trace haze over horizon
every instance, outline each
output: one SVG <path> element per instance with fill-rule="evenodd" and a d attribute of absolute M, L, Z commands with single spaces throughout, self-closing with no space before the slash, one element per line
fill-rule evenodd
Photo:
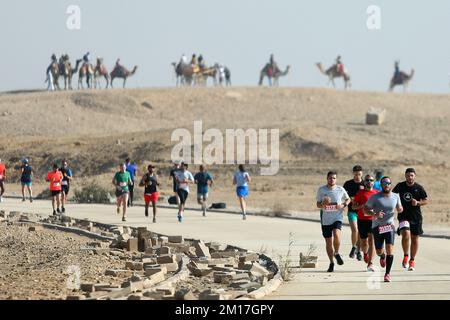
<path fill-rule="evenodd" d="M 117 58 L 130 70 L 135 64 L 139 67 L 137 73 L 127 81 L 127 88 L 158 87 L 174 87 L 175 81 L 172 62 L 178 61 L 184 52 L 189 58 L 193 53 L 202 54 L 209 65 L 219 62 L 231 68 L 233 86 L 256 86 L 260 71 L 272 52 L 281 69 L 291 65 L 291 72 L 280 80 L 280 86 L 295 87 L 327 87 L 327 78 L 318 71 L 314 63 L 321 62 L 328 68 L 339 54 L 352 75 L 352 89 L 357 90 L 385 92 L 394 70 L 394 61 L 398 59 L 402 70 L 409 73 L 413 67 L 416 73 L 410 84 L 409 92 L 449 93 L 450 43 L 442 37 L 450 27 L 450 1 L 436 0 L 432 4 L 417 1 L 351 0 L 344 2 L 320 0 L 314 2 L 287 0 L 276 1 L 195 0 L 188 3 L 179 0 L 159 1 L 134 1 L 130 3 L 117 0 L 80 0 L 42 1 L 18 0 L 0 5 L 0 34 L 3 41 L 1 68 L 5 76 L 0 79 L 0 91 L 35 89 L 45 89 L 45 70 L 49 64 L 51 54 L 69 53 L 72 63 L 90 50 L 92 60 L 102 56 L 110 72 Z M 71 5 L 77 5 L 81 11 L 80 30 L 70 30 L 67 26 L 68 15 L 67 8 Z M 366 9 L 373 4 L 380 8 L 380 30 L 368 30 L 367 21 L 371 15 Z M 343 88 L 342 79 L 337 79 L 337 88 Z M 77 75 L 72 80 L 76 88 Z"/>

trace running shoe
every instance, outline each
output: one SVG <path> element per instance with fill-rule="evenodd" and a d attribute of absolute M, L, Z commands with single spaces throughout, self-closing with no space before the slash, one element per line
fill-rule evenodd
<path fill-rule="evenodd" d="M 30 203 L 32 203 L 33 202 L 33 198 L 30 197 Z"/>
<path fill-rule="evenodd" d="M 380 266 L 383 268 L 387 267 L 386 266 L 386 256 L 383 254 L 380 258 Z"/>
<path fill-rule="evenodd" d="M 22 202 L 25 202 L 27 200 L 24 198 L 22 198 Z"/>
<path fill-rule="evenodd" d="M 329 267 L 327 271 L 328 272 L 333 272 L 334 270 L 334 263 L 330 263 Z"/>
<path fill-rule="evenodd" d="M 59 213 L 60 215 L 61 212 L 59 208 L 57 208 L 57 213 Z"/>
<path fill-rule="evenodd" d="M 154 217 L 153 219 L 153 223 L 156 223 L 156 218 Z"/>
<path fill-rule="evenodd" d="M 62 213 L 65 213 L 65 209 L 66 208 L 62 207 Z"/>
<path fill-rule="evenodd" d="M 362 261 L 362 256 L 360 251 L 358 251 L 356 255 L 356 257 L 358 261 Z"/>
<path fill-rule="evenodd" d="M 122 221 L 126 221 L 126 217 L 122 217 Z"/>
<path fill-rule="evenodd" d="M 368 259 L 368 254 L 366 253 L 364 253 L 364 262 L 367 263 L 368 263 L 368 261 L 369 257 Z"/>
<path fill-rule="evenodd" d="M 246 214 L 243 214 L 243 215 L 242 219 L 245 220 L 246 220 Z"/>
<path fill-rule="evenodd" d="M 367 271 L 371 272 L 375 272 L 375 269 L 373 264 L 371 262 L 369 265 L 368 263 L 367 270 Z"/>
<path fill-rule="evenodd" d="M 344 263 L 344 262 L 340 254 L 335 254 L 336 262 L 337 260 L 338 265 L 343 265 Z"/>
<path fill-rule="evenodd" d="M 391 282 L 392 280 L 391 276 L 389 275 L 391 274 L 385 274 L 384 278 L 384 282 Z"/>
<path fill-rule="evenodd" d="M 177 216 L 179 222 L 181 223 L 182 221 L 182 216 L 180 215 Z"/>
<path fill-rule="evenodd" d="M 53 210 L 53 215 L 56 216 L 57 215 L 55 210 Z"/>
<path fill-rule="evenodd" d="M 402 263 L 402 267 L 406 269 L 407 267 L 408 269 L 408 257 L 409 259 L 408 255 L 404 255 Z"/>
<path fill-rule="evenodd" d="M 408 271 L 415 271 L 415 262 L 414 260 L 410 260 L 409 262 L 409 266 Z"/>
<path fill-rule="evenodd" d="M 356 247 L 352 247 L 351 251 L 350 252 L 349 257 L 353 259 L 354 258 L 355 258 Z"/>

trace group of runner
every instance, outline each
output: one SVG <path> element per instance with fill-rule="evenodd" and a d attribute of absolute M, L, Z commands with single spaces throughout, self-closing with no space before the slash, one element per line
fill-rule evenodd
<path fill-rule="evenodd" d="M 422 186 L 415 182 L 416 172 L 414 168 L 407 168 L 405 172 L 405 181 L 399 183 L 392 189 L 392 179 L 387 176 L 381 176 L 382 172 L 377 172 L 377 180 L 370 174 L 363 176 L 363 169 L 358 165 L 353 167 L 353 179 L 346 181 L 343 187 L 337 184 L 337 172 L 331 170 L 327 175 L 327 184 L 319 188 L 317 194 L 317 206 L 320 210 L 323 237 L 325 238 L 327 255 L 330 261 L 328 272 L 334 272 L 334 258 L 339 266 L 345 263 L 339 251 L 341 242 L 341 233 L 344 208 L 348 206 L 348 219 L 351 229 L 351 238 L 352 246 L 349 257 L 364 260 L 367 265 L 367 271 L 375 271 L 372 260 L 376 253 L 380 259 L 380 266 L 386 269 L 384 281 L 391 282 L 391 270 L 394 258 L 394 245 L 395 233 L 402 236 L 402 246 L 404 254 L 402 262 L 402 267 L 411 271 L 415 271 L 415 258 L 417 254 L 419 243 L 419 238 L 423 233 L 421 207 L 428 203 L 426 191 Z M 394 216 L 396 210 L 398 214 L 397 218 L 399 223 L 397 231 L 394 224 Z M 378 180 L 380 190 L 373 188 Z"/>
<path fill-rule="evenodd" d="M 177 218 L 179 222 L 183 221 L 186 202 L 190 192 L 190 184 L 197 184 L 197 201 L 202 210 L 203 216 L 206 216 L 209 188 L 215 183 L 212 174 L 208 172 L 205 165 L 199 165 L 199 171 L 194 176 L 188 169 L 188 164 L 183 162 L 175 161 L 169 173 L 169 177 L 172 183 L 173 197 L 175 202 L 178 206 Z M 132 167 L 132 172 L 129 171 L 130 165 L 129 158 L 126 164 L 121 164 L 112 181 L 116 189 L 117 207 L 117 214 L 120 214 L 122 206 L 122 221 L 126 221 L 127 213 L 127 203 L 133 203 L 133 195 L 132 191 L 135 184 L 136 166 Z M 148 164 L 147 171 L 142 177 L 139 182 L 139 186 L 144 188 L 145 216 L 149 217 L 149 209 L 151 203 L 153 211 L 153 223 L 156 223 L 157 208 L 156 205 L 159 198 L 159 194 L 158 190 L 160 186 L 158 175 L 156 173 L 156 167 Z M 236 191 L 241 208 L 242 219 L 246 220 L 246 199 L 249 193 L 248 185 L 251 180 L 250 175 L 245 170 L 243 165 L 239 165 L 239 170 L 234 174 L 233 184 L 236 185 Z"/>

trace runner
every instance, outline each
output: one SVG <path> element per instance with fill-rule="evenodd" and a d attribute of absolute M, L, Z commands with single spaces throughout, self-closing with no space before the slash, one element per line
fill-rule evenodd
<path fill-rule="evenodd" d="M 32 181 L 34 172 L 33 168 L 29 165 L 29 160 L 25 158 L 23 160 L 22 158 L 21 174 L 22 198 L 22 202 L 26 201 L 25 194 L 25 187 L 27 188 L 29 196 L 30 202 L 33 202 L 32 189 Z"/>
<path fill-rule="evenodd" d="M 60 197 L 62 186 L 61 184 L 63 179 L 63 174 L 59 171 L 58 167 L 57 163 L 53 164 L 53 171 L 51 171 L 47 174 L 46 179 L 47 182 L 50 182 L 50 190 L 52 198 L 53 215 L 60 214 L 61 214 L 60 205 L 61 205 L 61 201 Z M 55 208 L 55 204 L 56 206 L 56 211 Z"/>
<path fill-rule="evenodd" d="M 68 166 L 68 161 L 64 159 L 62 162 L 62 167 L 59 169 L 63 175 L 62 186 L 62 191 L 61 195 L 62 201 L 62 213 L 65 213 L 65 205 L 67 202 L 67 196 L 69 192 L 70 186 L 70 184 L 73 178 L 73 174 L 71 169 Z"/>
<path fill-rule="evenodd" d="M 180 201 L 178 194 L 176 177 L 176 173 L 180 170 L 180 165 L 178 161 L 174 161 L 173 166 L 173 167 L 170 171 L 170 172 L 169 176 L 173 184 L 173 191 L 176 198 L 177 204 L 179 207 Z"/>
<path fill-rule="evenodd" d="M 134 187 L 135 177 L 137 174 L 136 170 L 137 171 L 135 163 L 131 163 L 131 162 L 130 158 L 127 158 L 126 161 L 126 171 L 129 172 L 132 183 L 128 185 L 129 191 L 129 197 L 127 203 L 127 205 L 128 207 L 133 206 L 134 194 Z"/>
<path fill-rule="evenodd" d="M 392 280 L 390 273 L 394 257 L 394 243 L 395 237 L 394 214 L 395 208 L 399 214 L 403 211 L 399 195 L 395 193 L 391 192 L 392 184 L 391 179 L 385 175 L 381 180 L 382 191 L 369 198 L 364 207 L 365 213 L 375 217 L 372 223 L 372 230 L 376 252 L 380 259 L 380 264 L 382 268 L 386 267 L 386 272 L 384 278 L 384 282 L 391 282 Z M 384 249 L 384 244 L 386 244 L 386 252 Z"/>
<path fill-rule="evenodd" d="M 158 200 L 159 194 L 157 190 L 157 186 L 159 186 L 158 177 L 155 172 L 155 166 L 149 165 L 147 166 L 148 171 L 142 178 L 139 185 L 145 187 L 144 191 L 145 209 L 145 216 L 148 217 L 148 211 L 150 202 L 152 203 L 153 211 L 153 223 L 156 223 L 156 217 L 157 209 L 156 204 Z"/>
<path fill-rule="evenodd" d="M 197 185 L 197 198 L 198 204 L 200 204 L 202 208 L 203 214 L 203 216 L 206 216 L 207 201 L 208 195 L 208 186 L 212 186 L 213 184 L 213 179 L 211 175 L 207 172 L 205 166 L 201 164 L 199 168 L 200 172 L 196 173 L 194 177 L 195 182 Z"/>
<path fill-rule="evenodd" d="M 189 165 L 183 162 L 182 161 L 180 170 L 176 171 L 175 175 L 177 182 L 177 192 L 179 197 L 179 201 L 178 221 L 182 223 L 185 207 L 185 203 L 188 197 L 189 193 L 189 183 L 194 183 L 194 178 L 191 173 L 187 170 Z"/>
<path fill-rule="evenodd" d="M 350 198 L 344 188 L 336 184 L 337 180 L 337 172 L 333 171 L 327 172 L 327 185 L 321 186 L 318 190 L 316 198 L 317 202 L 317 207 L 322 210 L 320 211 L 322 230 L 322 234 L 325 239 L 327 253 L 330 263 L 327 272 L 333 272 L 334 270 L 333 256 L 339 265 L 343 265 L 344 261 L 339 253 L 341 232 L 343 220 L 343 213 L 344 209 L 350 202 Z"/>
<path fill-rule="evenodd" d="M 246 198 L 248 197 L 249 191 L 248 185 L 251 181 L 251 179 L 249 175 L 245 170 L 244 166 L 242 164 L 238 166 L 239 170 L 235 173 L 233 181 L 233 185 L 236 185 L 236 190 L 237 196 L 239 200 L 242 212 L 242 219 L 246 221 Z"/>
<path fill-rule="evenodd" d="M 348 219 L 351 229 L 351 236 L 352 248 L 349 255 L 350 258 L 355 258 L 355 252 L 358 261 L 362 261 L 362 256 L 360 252 L 360 247 L 358 233 L 358 223 L 357 225 L 358 217 L 357 210 L 352 208 L 353 200 L 358 191 L 364 189 L 364 185 L 362 179 L 362 167 L 358 165 L 353 167 L 353 179 L 346 181 L 343 186 L 352 201 L 348 207 Z"/>
<path fill-rule="evenodd" d="M 5 186 L 4 186 L 6 179 L 6 166 L 2 162 L 0 157 L 0 202 L 3 202 L 3 195 L 5 192 Z"/>
<path fill-rule="evenodd" d="M 382 190 L 381 186 L 380 181 L 383 176 L 383 171 L 381 170 L 377 170 L 375 173 L 376 176 L 375 177 L 374 189 L 379 191 L 383 191 Z"/>
<path fill-rule="evenodd" d="M 422 216 L 421 207 L 428 203 L 426 190 L 422 186 L 415 182 L 416 173 L 414 168 L 408 168 L 405 172 L 405 181 L 397 184 L 393 190 L 393 192 L 398 193 L 400 197 L 404 211 L 398 215 L 399 224 L 398 234 L 402 234 L 402 244 L 404 255 L 402 263 L 403 268 L 408 268 L 409 271 L 415 271 L 415 257 L 416 257 L 419 245 L 419 236 L 423 234 L 422 225 Z M 409 252 L 411 256 L 408 264 Z"/>
<path fill-rule="evenodd" d="M 131 179 L 130 174 L 126 169 L 126 164 L 122 163 L 119 167 L 119 171 L 115 173 L 115 175 L 112 182 L 116 188 L 116 192 L 115 192 L 117 200 L 117 214 L 120 214 L 120 206 L 123 205 L 123 212 L 122 221 L 126 221 L 127 202 L 129 194 L 129 185 L 133 183 Z"/>
<path fill-rule="evenodd" d="M 370 197 L 379 192 L 378 190 L 373 189 L 374 182 L 374 178 L 370 175 L 366 175 L 364 179 L 364 183 L 365 189 L 358 191 L 354 198 L 353 203 L 353 209 L 358 211 L 358 232 L 360 240 L 361 249 L 364 254 L 364 260 L 367 265 L 367 271 L 375 271 L 373 266 L 372 259 L 374 255 L 374 248 L 372 230 L 372 223 L 373 217 L 365 215 L 363 210 L 364 205 Z"/>

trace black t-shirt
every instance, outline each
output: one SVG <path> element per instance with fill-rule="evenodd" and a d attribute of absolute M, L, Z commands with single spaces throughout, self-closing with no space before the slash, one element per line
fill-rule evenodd
<path fill-rule="evenodd" d="M 173 188 L 176 188 L 178 184 L 177 183 L 175 174 L 176 176 L 176 172 L 180 170 L 181 169 L 176 169 L 174 168 L 170 170 L 170 177 L 174 178 L 173 179 Z"/>
<path fill-rule="evenodd" d="M 151 194 L 155 192 L 157 192 L 157 182 L 158 184 L 157 177 L 155 176 L 150 176 L 147 172 L 144 177 L 142 182 L 145 184 L 145 189 L 144 193 L 147 194 Z"/>
<path fill-rule="evenodd" d="M 347 192 L 349 197 L 355 197 L 359 190 L 365 189 L 362 181 L 358 183 L 352 179 L 347 181 L 346 181 L 343 186 L 344 188 Z M 355 211 L 352 207 L 352 203 L 350 203 L 348 207 L 348 210 L 351 211 Z"/>
<path fill-rule="evenodd" d="M 421 206 L 412 206 L 411 201 L 413 198 L 419 201 L 427 198 L 427 193 L 421 185 L 414 183 L 414 185 L 410 186 L 407 185 L 406 180 L 397 184 L 392 191 L 399 194 L 404 211 L 398 215 L 398 220 L 406 220 L 416 222 L 422 222 Z"/>

